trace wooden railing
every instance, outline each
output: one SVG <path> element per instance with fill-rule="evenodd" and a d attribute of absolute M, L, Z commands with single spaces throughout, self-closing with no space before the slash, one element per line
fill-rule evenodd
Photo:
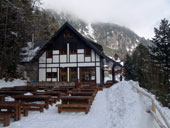
<path fill-rule="evenodd" d="M 161 128 L 170 128 L 170 124 L 168 122 L 169 118 L 167 117 L 165 117 L 165 115 L 160 108 L 159 104 L 158 103 L 155 99 L 155 97 L 143 90 L 144 89 L 139 88 L 139 84 L 138 83 L 134 84 L 134 83 L 132 84 L 133 88 L 134 88 L 138 91 L 137 92 L 149 98 L 150 100 L 151 98 L 152 104 L 152 109 L 150 111 L 156 121 Z M 157 114 L 158 113 L 159 113 L 161 118 L 163 119 L 160 120 Z"/>

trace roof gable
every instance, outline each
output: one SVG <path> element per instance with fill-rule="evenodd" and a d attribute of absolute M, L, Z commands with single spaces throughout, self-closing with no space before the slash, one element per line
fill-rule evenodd
<path fill-rule="evenodd" d="M 58 31 L 54 33 L 54 34 L 51 38 L 51 39 L 47 41 L 47 42 L 41 49 L 37 54 L 32 60 L 33 61 L 40 57 L 48 47 L 49 45 L 53 43 L 53 42 L 65 28 L 68 28 L 76 35 L 82 40 L 83 40 L 84 43 L 92 49 L 100 56 L 101 56 L 101 57 L 113 62 L 116 66 L 117 65 L 121 66 L 120 64 L 111 59 L 105 55 L 104 55 L 103 51 L 102 46 L 94 42 L 89 39 L 87 39 L 83 36 L 75 29 L 67 22 L 58 30 Z"/>

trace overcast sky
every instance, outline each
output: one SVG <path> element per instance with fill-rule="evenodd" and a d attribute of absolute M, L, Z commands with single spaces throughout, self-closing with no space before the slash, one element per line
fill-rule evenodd
<path fill-rule="evenodd" d="M 165 18 L 169 20 L 170 22 L 170 0 L 42 0 L 43 5 L 41 5 L 45 8 L 48 8 L 56 10 L 58 12 L 62 12 L 62 11 L 71 13 L 87 22 L 97 22 L 95 21 L 104 22 L 109 22 L 128 27 L 140 36 L 147 38 L 151 38 L 154 36 L 154 32 L 153 27 L 158 27 L 161 19 Z"/>

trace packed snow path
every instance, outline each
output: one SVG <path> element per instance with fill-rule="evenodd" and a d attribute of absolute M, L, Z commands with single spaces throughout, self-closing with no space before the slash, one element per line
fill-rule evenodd
<path fill-rule="evenodd" d="M 44 128 L 68 128 L 66 127 L 73 128 L 158 128 L 155 122 L 150 114 L 146 112 L 150 104 L 145 98 L 137 93 L 136 90 L 133 90 L 131 84 L 130 86 L 130 82 L 121 82 L 108 89 L 104 89 L 103 91 L 99 91 L 94 101 L 89 113 L 87 115 L 83 113 L 77 112 L 78 113 L 72 112 L 63 112 L 60 114 L 58 114 L 57 109 L 58 108 L 54 105 L 47 110 L 46 109 L 44 113 L 34 112 L 29 112 L 29 113 L 28 117 L 24 117 L 19 121 L 15 122 L 11 120 L 11 126 L 10 124 L 9 128 L 35 128 L 39 127 Z M 0 123 L 0 127 L 2 126 Z"/>

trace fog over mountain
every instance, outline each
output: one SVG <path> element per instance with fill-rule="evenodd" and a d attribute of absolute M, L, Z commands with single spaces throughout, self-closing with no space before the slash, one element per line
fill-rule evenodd
<path fill-rule="evenodd" d="M 60 28 L 65 22 L 68 22 L 79 32 L 84 36 L 91 39 L 91 40 L 102 45 L 104 49 L 104 51 L 108 56 L 112 56 L 116 53 L 123 58 L 127 53 L 131 54 L 132 52 L 136 47 L 139 43 L 143 43 L 144 45 L 148 45 L 149 43 L 149 41 L 144 39 L 144 38 L 139 37 L 138 35 L 129 29 L 125 27 L 120 26 L 112 23 L 102 23 L 100 22 L 88 23 L 72 15 L 64 13 L 60 13 L 60 14 L 53 11 L 49 10 L 49 14 L 55 16 Z"/>
<path fill-rule="evenodd" d="M 48 9 L 52 9 L 56 11 L 57 12 L 61 12 L 70 13 L 89 23 L 98 22 L 110 23 L 114 23 L 119 25 L 128 27 L 129 28 L 139 35 L 139 36 L 147 38 L 152 38 L 154 35 L 154 27 L 158 27 L 161 20 L 161 19 L 166 18 L 170 20 L 170 0 L 117 0 L 42 0 L 42 7 Z"/>

